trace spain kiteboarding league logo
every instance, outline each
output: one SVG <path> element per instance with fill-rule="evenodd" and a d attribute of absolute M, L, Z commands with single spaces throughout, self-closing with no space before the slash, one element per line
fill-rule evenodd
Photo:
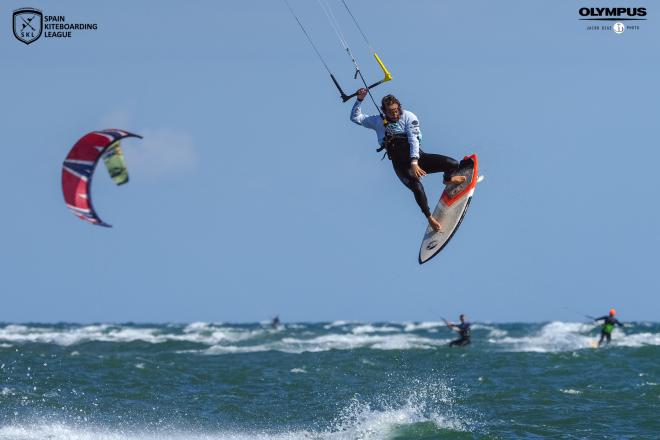
<path fill-rule="evenodd" d="M 13 11 L 13 33 L 16 38 L 27 45 L 37 40 L 42 35 L 43 29 L 43 15 L 40 10 L 32 8 L 21 8 Z"/>
<path fill-rule="evenodd" d="M 42 37 L 46 39 L 66 40 L 72 38 L 82 31 L 95 31 L 99 28 L 97 23 L 80 22 L 76 20 L 67 19 L 65 15 L 44 15 L 41 10 L 29 7 L 17 9 L 13 12 L 12 20 L 13 32 L 16 39 L 28 45 Z"/>

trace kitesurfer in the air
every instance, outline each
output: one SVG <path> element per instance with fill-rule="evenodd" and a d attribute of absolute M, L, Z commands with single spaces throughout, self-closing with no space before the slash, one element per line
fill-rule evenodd
<path fill-rule="evenodd" d="M 420 141 L 422 136 L 418 118 L 412 112 L 403 109 L 398 99 L 392 95 L 388 95 L 382 98 L 381 109 L 385 116 L 385 120 L 380 116 L 369 116 L 362 113 L 360 106 L 368 92 L 366 88 L 362 88 L 357 91 L 357 99 L 351 111 L 351 121 L 361 126 L 375 130 L 381 149 L 385 149 L 396 173 L 403 184 L 413 192 L 416 201 L 432 228 L 439 232 L 442 228 L 441 224 L 432 216 L 421 180 L 422 177 L 430 173 L 444 172 L 444 184 L 452 183 L 457 184 L 465 181 L 466 177 L 452 174 L 459 168 L 459 162 L 450 157 L 437 154 L 429 154 L 421 150 Z"/>
<path fill-rule="evenodd" d="M 460 324 L 455 324 L 451 322 L 444 320 L 447 326 L 451 329 L 455 331 L 459 334 L 459 338 L 450 342 L 449 345 L 450 347 L 459 346 L 464 346 L 470 344 L 471 332 L 470 328 L 471 324 L 466 320 L 465 314 L 462 314 L 459 316 Z"/>
<path fill-rule="evenodd" d="M 594 318 L 594 321 L 603 321 L 603 324 L 601 328 L 600 340 L 598 341 L 599 348 L 605 339 L 608 345 L 611 341 L 611 335 L 614 329 L 615 325 L 622 327 L 624 327 L 622 323 L 615 317 L 616 313 L 616 309 L 610 309 L 609 314 L 598 318 Z"/>

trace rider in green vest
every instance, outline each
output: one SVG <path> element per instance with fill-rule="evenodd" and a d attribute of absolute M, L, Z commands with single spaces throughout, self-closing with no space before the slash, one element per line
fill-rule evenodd
<path fill-rule="evenodd" d="M 600 339 L 597 345 L 600 347 L 604 339 L 606 339 L 608 344 L 610 343 L 611 339 L 611 334 L 614 329 L 615 325 L 622 327 L 624 325 L 615 318 L 616 313 L 616 309 L 611 309 L 608 315 L 593 319 L 596 321 L 603 321 L 603 324 L 601 328 L 601 332 Z"/>

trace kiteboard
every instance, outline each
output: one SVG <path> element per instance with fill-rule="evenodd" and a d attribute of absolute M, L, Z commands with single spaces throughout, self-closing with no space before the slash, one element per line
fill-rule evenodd
<path fill-rule="evenodd" d="M 433 212 L 433 216 L 442 226 L 442 231 L 436 231 L 429 225 L 426 229 L 419 252 L 419 264 L 424 264 L 440 252 L 448 243 L 459 227 L 466 213 L 475 189 L 476 185 L 483 177 L 478 175 L 478 160 L 476 154 L 464 158 L 461 162 L 458 170 L 453 175 L 461 175 L 466 177 L 466 181 L 459 184 L 451 184 L 447 185 L 438 202 Z"/>

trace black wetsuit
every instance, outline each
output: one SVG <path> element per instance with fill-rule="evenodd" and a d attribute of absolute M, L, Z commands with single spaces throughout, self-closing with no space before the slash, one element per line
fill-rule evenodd
<path fill-rule="evenodd" d="M 607 315 L 594 319 L 597 321 L 604 320 L 603 325 L 601 329 L 601 333 L 599 343 L 598 341 L 598 346 L 602 345 L 604 338 L 608 344 L 611 342 L 611 334 L 613 330 L 615 325 L 618 325 L 623 328 L 623 324 L 616 319 L 616 318 L 612 316 Z"/>
<path fill-rule="evenodd" d="M 455 326 L 458 330 L 459 335 L 459 339 L 450 342 L 449 347 L 457 346 L 464 346 L 470 343 L 470 339 L 471 335 L 470 326 L 471 325 L 468 321 Z"/>
<path fill-rule="evenodd" d="M 388 156 L 391 160 L 396 174 L 404 185 L 412 191 L 418 205 L 426 217 L 431 215 L 425 191 L 420 179 L 413 176 L 410 169 L 411 162 L 410 153 L 410 145 L 405 135 L 386 136 L 385 143 L 385 147 L 387 150 Z M 459 162 L 450 157 L 437 154 L 430 154 L 423 152 L 420 148 L 419 155 L 418 165 L 428 174 L 440 172 L 444 172 L 444 181 L 447 182 L 451 179 L 453 172 L 459 168 Z"/>

